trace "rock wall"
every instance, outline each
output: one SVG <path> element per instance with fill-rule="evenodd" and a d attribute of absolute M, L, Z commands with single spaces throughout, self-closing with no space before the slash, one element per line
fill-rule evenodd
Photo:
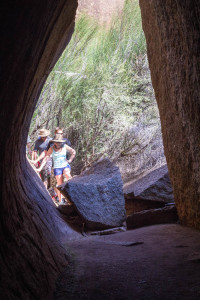
<path fill-rule="evenodd" d="M 52 299 L 52 295 L 55 288 L 55 283 L 59 275 L 68 264 L 68 258 L 62 244 L 63 231 L 71 236 L 72 232 L 61 219 L 52 204 L 47 193 L 45 193 L 41 182 L 26 160 L 25 153 L 26 140 L 31 119 L 40 91 L 51 69 L 68 42 L 73 31 L 75 14 L 78 2 L 74 0 L 23 1 L 19 2 L 7 0 L 2 0 L 0 12 L 1 22 L 1 46 L 0 50 L 1 64 L 0 73 L 1 77 L 0 102 L 0 147 L 1 151 L 0 162 L 0 189 L 1 193 L 0 206 L 0 258 L 1 264 L 0 299 Z"/>
<path fill-rule="evenodd" d="M 1 274 L 0 293 L 2 299 L 52 299 L 52 294 L 59 274 L 67 264 L 68 260 L 61 242 L 63 229 L 69 232 L 69 228 L 65 227 L 55 210 L 51 205 L 46 194 L 42 190 L 40 182 L 26 161 L 25 154 L 25 148 L 28 129 L 38 96 L 49 73 L 68 41 L 73 30 L 75 12 L 78 2 L 74 0 L 50 0 L 22 1 L 21 4 L 10 0 L 2 0 L 0 9 L 1 17 L 1 66 L 0 70 L 1 80 L 0 98 L 1 103 L 0 118 L 0 188 L 1 192 L 0 209 L 0 244 Z M 147 40 L 148 52 L 153 84 L 160 111 L 165 151 L 179 216 L 183 224 L 200 228 L 199 186 L 200 178 L 200 144 L 200 128 L 199 113 L 200 109 L 199 92 L 199 52 L 200 4 L 193 0 L 167 0 L 164 5 L 162 0 L 140 0 L 144 29 Z"/>
<path fill-rule="evenodd" d="M 199 115 L 200 109 L 200 83 L 199 79 L 200 71 L 200 61 L 199 57 L 200 41 L 200 2 L 191 0 L 180 0 L 176 1 L 172 0 L 165 1 L 159 0 L 140 0 L 140 4 L 142 15 L 143 28 L 146 36 L 149 63 L 151 72 L 152 81 L 160 113 L 161 122 L 165 153 L 179 216 L 182 224 L 200 229 L 200 119 Z"/>

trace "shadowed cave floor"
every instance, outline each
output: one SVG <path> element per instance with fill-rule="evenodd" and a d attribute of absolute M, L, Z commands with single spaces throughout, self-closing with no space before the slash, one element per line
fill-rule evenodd
<path fill-rule="evenodd" d="M 200 299 L 200 232 L 192 229 L 175 224 L 168 225 L 156 225 L 137 229 L 105 236 L 94 236 L 68 242 L 66 248 L 71 257 L 71 261 L 70 265 L 63 273 L 58 280 L 54 297 L 55 300 L 68 299 L 110 299 L 114 300 L 121 299 L 160 299 L 164 300 L 185 299 Z M 135 245 L 129 243 L 141 242 Z"/>

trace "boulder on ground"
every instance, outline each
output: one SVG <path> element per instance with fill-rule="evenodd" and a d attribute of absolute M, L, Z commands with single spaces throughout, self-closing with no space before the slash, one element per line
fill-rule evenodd
<path fill-rule="evenodd" d="M 125 218 L 125 202 L 123 192 L 123 185 L 120 172 L 118 167 L 108 159 L 103 159 L 96 163 L 88 170 L 87 170 L 80 175 L 73 178 L 69 181 L 59 186 L 60 192 L 73 203 L 79 215 L 82 217 L 83 221 L 88 229 L 103 229 L 121 226 Z"/>
<path fill-rule="evenodd" d="M 175 205 L 166 205 L 165 207 L 156 209 L 146 210 L 129 215 L 126 220 L 127 225 L 127 229 L 133 229 L 146 226 L 158 224 L 175 223 L 178 221 L 178 217 L 177 212 Z"/>
<path fill-rule="evenodd" d="M 151 172 L 135 181 L 126 183 L 124 186 L 124 195 L 126 199 L 141 199 L 158 201 L 162 201 L 168 203 L 173 203 L 174 199 L 172 187 L 168 173 L 168 170 L 167 165 L 163 165 L 163 166 Z"/>

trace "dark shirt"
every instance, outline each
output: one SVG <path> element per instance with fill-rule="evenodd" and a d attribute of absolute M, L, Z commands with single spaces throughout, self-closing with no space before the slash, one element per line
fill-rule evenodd
<path fill-rule="evenodd" d="M 35 151 L 39 151 L 39 156 L 44 150 L 48 150 L 49 148 L 50 141 L 53 139 L 49 137 L 47 137 L 45 141 L 42 140 L 40 136 L 36 141 L 35 143 L 34 150 Z"/>

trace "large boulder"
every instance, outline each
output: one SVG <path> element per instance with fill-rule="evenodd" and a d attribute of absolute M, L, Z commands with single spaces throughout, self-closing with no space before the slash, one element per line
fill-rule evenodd
<path fill-rule="evenodd" d="M 163 166 L 151 172 L 135 181 L 127 183 L 124 187 L 124 194 L 126 199 L 134 199 L 149 200 L 157 202 L 174 202 L 174 199 L 172 187 L 168 173 L 167 165 L 163 165 Z"/>
<path fill-rule="evenodd" d="M 119 169 L 117 166 L 108 159 L 102 159 L 102 160 L 94 164 L 91 168 L 80 175 L 75 177 L 68 182 L 60 186 L 59 188 L 62 194 L 66 197 L 73 203 L 82 219 L 88 229 L 101 229 L 121 226 L 125 218 L 125 202 L 123 192 L 123 185 Z"/>

